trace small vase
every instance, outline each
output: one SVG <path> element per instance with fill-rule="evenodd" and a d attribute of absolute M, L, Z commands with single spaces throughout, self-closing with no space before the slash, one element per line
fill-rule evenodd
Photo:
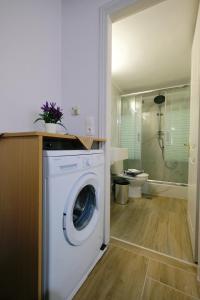
<path fill-rule="evenodd" d="M 51 133 L 56 133 L 57 125 L 56 123 L 45 123 L 45 126 L 46 132 Z"/>

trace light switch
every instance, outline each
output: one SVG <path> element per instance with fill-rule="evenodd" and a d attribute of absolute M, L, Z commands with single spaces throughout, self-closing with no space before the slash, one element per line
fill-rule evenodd
<path fill-rule="evenodd" d="M 71 112 L 71 114 L 75 116 L 80 115 L 80 108 L 76 106 L 74 107 L 72 107 Z"/>

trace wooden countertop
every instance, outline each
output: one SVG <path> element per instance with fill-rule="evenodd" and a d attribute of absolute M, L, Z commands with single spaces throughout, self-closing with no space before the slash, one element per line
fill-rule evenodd
<path fill-rule="evenodd" d="M 35 136 L 40 136 L 44 137 L 57 138 L 73 140 L 77 139 L 77 137 L 81 137 L 85 138 L 88 136 L 82 136 L 76 135 L 78 136 L 73 135 L 58 133 L 55 134 L 46 132 L 38 131 L 34 131 L 32 132 L 11 132 L 1 133 L 4 135 L 2 136 L 3 138 L 12 137 Z M 106 140 L 105 138 L 101 138 L 89 136 L 88 137 L 94 138 L 92 139 L 96 142 L 106 142 Z"/>

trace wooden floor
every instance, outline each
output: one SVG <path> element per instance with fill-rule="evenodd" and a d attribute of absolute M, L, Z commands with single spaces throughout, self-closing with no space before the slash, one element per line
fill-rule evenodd
<path fill-rule="evenodd" d="M 143 250 L 139 248 L 112 239 L 109 248 L 102 258 L 95 267 L 81 288 L 73 299 L 76 300 L 157 300 L 189 300 L 200 299 L 200 284 L 196 281 L 197 271 L 195 265 L 184 263 L 168 257 Z"/>
<path fill-rule="evenodd" d="M 128 205 L 120 205 L 113 202 L 111 206 L 111 236 L 120 239 L 172 256 L 178 258 L 191 262 L 193 262 L 191 244 L 186 216 L 186 200 L 160 197 L 152 197 L 152 199 L 140 198 L 142 199 L 130 199 Z"/>

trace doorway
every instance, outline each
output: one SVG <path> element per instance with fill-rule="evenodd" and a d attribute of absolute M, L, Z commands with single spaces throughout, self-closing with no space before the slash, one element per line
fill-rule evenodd
<path fill-rule="evenodd" d="M 176 193 L 184 194 L 187 199 L 186 191 L 182 189 L 186 186 L 183 186 L 184 182 L 180 182 L 181 185 L 177 188 L 176 184 L 179 183 L 170 179 L 169 179 L 165 182 L 170 183 L 175 183 L 172 187 L 171 192 L 174 191 L 175 192 L 175 196 L 166 197 L 169 195 L 168 194 L 162 195 L 154 195 L 153 193 L 147 194 L 148 197 L 141 200 L 137 199 L 128 202 L 131 205 L 127 205 L 128 209 L 117 206 L 113 209 L 113 218 L 111 215 L 111 236 L 114 236 L 114 238 L 121 239 L 125 241 L 133 243 L 143 247 L 149 248 L 155 251 L 162 252 L 167 255 L 173 256 L 184 260 L 192 262 L 194 260 L 194 256 L 192 259 L 192 251 L 190 243 L 190 236 L 188 228 L 187 211 L 187 204 L 185 199 L 177 199 Z M 135 98 L 137 93 L 138 98 L 142 94 L 142 101 L 140 98 L 140 103 L 144 105 L 143 101 L 145 101 L 145 97 L 154 99 L 158 95 L 153 95 L 156 89 L 160 95 L 164 89 L 164 93 L 168 93 L 172 92 L 171 88 L 174 88 L 173 92 L 177 92 L 180 87 L 184 88 L 189 87 L 188 83 L 190 80 L 189 78 L 188 82 L 185 81 L 179 82 L 175 84 L 173 82 L 171 85 L 162 83 L 163 84 L 158 87 L 151 88 L 147 87 L 142 89 L 141 87 L 135 90 L 129 90 L 125 95 L 119 91 L 120 96 L 131 96 L 135 93 Z M 171 232 L 167 237 L 168 241 L 172 237 L 174 244 L 174 248 L 176 248 L 177 244 L 176 236 L 181 236 L 182 240 L 179 244 L 181 250 L 183 248 L 183 244 L 187 245 L 188 249 L 186 251 L 188 254 L 185 255 L 185 250 L 183 255 L 181 254 L 176 254 L 172 251 L 160 249 L 158 245 L 162 244 L 161 239 L 166 240 L 166 232 L 169 232 L 169 227 L 174 227 L 178 214 L 180 217 L 180 212 L 184 212 L 181 217 L 179 227 L 177 224 L 177 230 L 175 230 L 175 235 L 171 236 Z M 147 184 L 154 184 L 154 188 L 164 190 L 167 188 L 161 185 L 162 179 L 158 176 L 156 181 L 158 183 L 150 182 Z M 170 172 L 172 176 L 174 174 L 171 169 L 175 167 L 176 161 L 170 160 L 172 161 L 167 162 L 169 168 L 168 177 Z M 166 218 L 166 220 L 172 219 L 171 224 L 167 227 L 163 226 L 163 218 Z M 135 232 L 133 235 L 131 232 L 132 237 L 135 236 L 135 239 L 130 240 L 128 236 L 129 236 L 131 230 L 130 229 L 134 228 L 135 223 Z M 118 140 L 120 140 L 120 135 L 122 131 L 122 128 L 115 127 L 116 131 L 119 130 L 115 137 L 117 136 Z M 109 94 L 109 88 L 106 90 L 104 85 L 104 96 L 108 98 L 112 96 Z M 148 236 L 150 239 L 150 235 L 156 246 L 152 246 L 152 243 L 148 244 Z M 182 155 L 184 151 L 188 151 L 187 146 L 190 144 L 186 142 L 184 146 L 185 147 L 181 154 Z M 155 214 L 156 208 L 159 218 L 160 216 L 161 220 L 156 219 Z M 148 212 L 146 217 L 142 216 L 143 211 Z M 172 245 L 167 244 L 165 248 L 173 248 Z M 157 136 L 155 140 L 157 140 L 157 144 L 159 147 L 159 137 Z M 165 3 L 169 1 L 158 1 L 162 4 L 167 4 Z M 111 166 L 107 165 L 107 172 L 109 172 Z M 137 169 L 142 170 L 141 165 L 137 165 Z M 165 114 L 168 108 L 165 103 L 164 110 L 165 108 Z M 107 124 L 106 132 L 110 131 L 109 130 L 109 125 Z M 129 167 L 128 165 L 128 169 L 133 169 L 136 165 Z M 182 231 L 178 235 L 178 230 L 182 227 Z M 162 144 L 160 150 L 160 154 L 162 157 Z M 162 226 L 165 227 L 166 231 L 162 231 Z M 128 164 L 127 159 L 123 164 L 124 169 L 124 164 Z M 108 30 L 110 37 L 111 39 L 111 32 L 112 31 Z M 154 2 L 154 7 L 159 4 Z M 144 7 L 144 1 L 143 3 L 143 9 L 138 11 L 143 11 Z M 124 105 L 121 98 L 121 106 Z M 138 138 L 138 132 L 136 132 L 136 138 Z M 112 221 L 115 223 L 112 229 Z M 107 107 L 112 104 L 106 103 Z M 161 214 L 160 206 L 164 215 Z M 109 116 L 107 114 L 107 120 L 109 120 Z M 168 134 L 168 140 L 170 140 L 170 136 Z M 170 149 L 172 154 L 174 154 L 172 149 Z M 187 174 L 183 174 L 186 179 Z M 105 35 L 106 28 L 104 28 L 104 33 Z M 148 224 L 153 225 L 149 228 Z M 162 111 L 156 112 L 162 114 Z M 141 114 L 146 112 L 142 111 L 141 110 Z M 107 160 L 109 155 L 107 152 Z M 149 191 L 149 187 L 145 188 Z M 177 215 L 175 211 L 177 207 Z M 144 97 L 143 92 L 146 92 Z M 167 209 L 169 214 L 166 214 Z M 127 16 L 127 9 L 126 11 L 126 18 Z M 107 73 L 108 77 L 111 75 Z M 155 243 L 157 237 L 159 238 Z M 127 227 L 124 226 L 128 223 Z M 138 5 L 139 1 L 136 1 Z M 111 29 L 111 23 L 109 28 Z M 162 131 L 161 129 L 156 131 Z M 108 194 L 109 190 L 108 188 L 107 192 Z M 147 228 L 150 231 L 146 231 Z M 166 134 L 166 129 L 164 130 Z M 178 162 L 180 166 L 181 163 Z M 128 213 L 123 213 L 126 211 Z M 143 200 L 144 206 L 142 203 Z M 173 214 L 174 220 L 172 217 Z M 138 220 L 138 223 L 135 221 Z M 137 101 L 135 100 L 135 104 Z M 122 118 L 122 114 L 120 117 Z M 127 165 L 125 168 L 127 169 Z M 113 221 L 115 218 L 115 222 Z M 119 225 L 115 225 L 118 223 Z M 110 7 L 109 10 L 110 13 Z M 115 86 L 116 89 L 116 83 Z M 141 149 L 140 152 L 141 155 Z"/>

